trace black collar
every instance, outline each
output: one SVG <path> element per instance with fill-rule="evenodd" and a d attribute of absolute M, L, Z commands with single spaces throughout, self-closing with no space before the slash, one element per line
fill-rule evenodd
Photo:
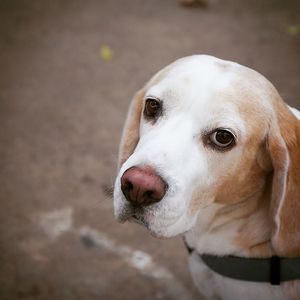
<path fill-rule="evenodd" d="M 199 254 L 203 262 L 211 269 L 220 275 L 235 279 L 256 282 L 268 282 L 274 285 L 279 285 L 281 282 L 286 281 L 300 279 L 300 257 L 290 258 L 282 258 L 275 256 L 268 258 L 247 258 L 232 256 L 219 256 L 204 254 Z M 195 250 L 189 247 L 185 240 L 183 240 L 190 254 Z"/>

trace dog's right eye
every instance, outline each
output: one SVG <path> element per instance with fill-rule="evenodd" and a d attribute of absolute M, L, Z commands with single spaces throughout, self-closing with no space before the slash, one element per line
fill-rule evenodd
<path fill-rule="evenodd" d="M 229 149 L 235 145 L 235 137 L 233 133 L 229 130 L 227 129 L 219 128 L 210 134 L 209 139 L 209 144 L 218 150 L 225 150 Z"/>
<path fill-rule="evenodd" d="M 146 99 L 144 111 L 144 116 L 149 119 L 152 119 L 157 117 L 161 114 L 162 108 L 161 101 L 160 101 L 157 99 L 151 98 L 147 98 L 149 99 Z"/>

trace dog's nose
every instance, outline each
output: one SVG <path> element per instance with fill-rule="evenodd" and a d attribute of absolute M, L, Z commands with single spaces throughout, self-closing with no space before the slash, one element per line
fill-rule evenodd
<path fill-rule="evenodd" d="M 124 195 L 128 201 L 134 205 L 139 206 L 146 206 L 160 201 L 164 196 L 166 192 L 167 186 L 165 182 L 160 176 L 156 174 L 152 168 L 148 167 L 132 167 L 125 171 L 121 179 L 121 189 Z"/>

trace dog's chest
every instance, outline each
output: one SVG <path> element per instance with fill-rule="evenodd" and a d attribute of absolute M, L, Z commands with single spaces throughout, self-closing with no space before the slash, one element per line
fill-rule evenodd
<path fill-rule="evenodd" d="M 214 300 L 238 300 L 242 299 L 247 300 L 255 300 L 260 299 L 269 300 L 277 300 L 284 299 L 281 287 L 279 286 L 273 286 L 268 283 L 259 283 L 236 280 L 224 277 L 214 272 L 208 268 L 197 253 L 193 252 L 189 257 L 189 267 L 194 283 L 205 299 Z"/>

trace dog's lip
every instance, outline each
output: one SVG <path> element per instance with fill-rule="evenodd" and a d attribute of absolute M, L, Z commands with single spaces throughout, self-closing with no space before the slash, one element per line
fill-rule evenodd
<path fill-rule="evenodd" d="M 140 212 L 136 213 L 138 212 L 133 212 L 129 218 L 128 219 L 129 222 L 134 222 L 145 226 L 146 224 L 144 216 L 144 212 L 142 213 Z"/>
<path fill-rule="evenodd" d="M 131 222 L 136 223 L 143 226 L 147 228 L 149 228 L 149 213 L 146 208 L 140 207 L 131 207 L 131 212 L 128 217 L 128 222 Z"/>
<path fill-rule="evenodd" d="M 121 223 L 125 223 L 128 219 L 130 216 L 125 213 L 121 213 L 123 214 L 116 215 L 116 217 L 115 217 L 117 221 Z"/>
<path fill-rule="evenodd" d="M 129 217 L 128 220 L 130 222 L 139 223 L 137 224 L 144 225 L 144 223 L 142 219 L 135 215 L 133 215 Z"/>
<path fill-rule="evenodd" d="M 132 215 L 133 212 L 132 211 L 129 206 L 123 206 L 122 209 L 119 210 L 115 210 L 115 217 L 117 221 L 121 223 L 125 223 Z"/>
<path fill-rule="evenodd" d="M 134 207 L 130 205 L 126 205 L 120 213 L 119 211 L 116 215 L 116 219 L 121 223 L 125 223 L 126 221 L 140 223 L 138 224 L 145 225 L 145 219 L 144 221 L 145 212 L 143 208 L 138 207 Z"/>

